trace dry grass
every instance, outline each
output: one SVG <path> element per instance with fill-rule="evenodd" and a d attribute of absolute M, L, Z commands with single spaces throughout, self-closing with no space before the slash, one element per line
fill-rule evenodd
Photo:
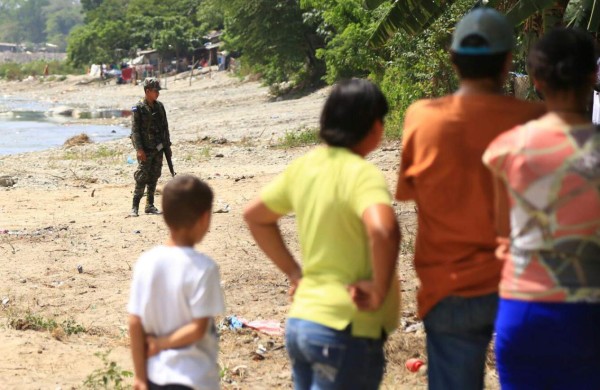
<path fill-rule="evenodd" d="M 71 137 L 65 141 L 64 145 L 63 146 L 67 147 L 71 147 L 81 145 L 88 144 L 93 142 L 90 137 L 86 134 L 85 133 L 81 133 L 81 134 Z"/>

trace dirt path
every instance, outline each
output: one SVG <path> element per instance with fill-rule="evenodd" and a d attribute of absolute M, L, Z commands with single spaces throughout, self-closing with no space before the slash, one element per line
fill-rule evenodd
<path fill-rule="evenodd" d="M 122 370 L 131 370 L 126 322 L 126 307 L 132 265 L 142 251 L 165 240 L 166 230 L 160 217 L 126 218 L 131 202 L 134 165 L 126 162 L 133 155 L 128 138 L 107 143 L 0 157 L 0 176 L 9 175 L 18 181 L 14 187 L 0 187 L 0 283 L 1 315 L 6 326 L 0 328 L 0 382 L 3 389 L 60 389 L 82 388 L 86 379 L 95 370 L 107 371 L 104 364 L 95 354 L 111 351 L 107 359 L 115 362 Z M 293 100 L 273 101 L 257 82 L 244 82 L 220 73 L 211 78 L 195 79 L 190 87 L 187 80 L 167 80 L 168 89 L 160 94 L 171 123 L 175 171 L 198 175 L 209 182 L 216 194 L 215 210 L 228 211 L 214 214 L 210 233 L 199 248 L 214 258 L 220 264 L 228 314 L 251 320 L 262 319 L 279 321 L 283 326 L 289 305 L 286 294 L 287 282 L 256 247 L 242 221 L 241 210 L 250 199 L 294 158 L 312 147 L 287 148 L 278 146 L 286 132 L 297 132 L 317 126 L 320 109 L 328 90 L 324 89 Z M 222 328 L 220 363 L 223 388 L 256 389 L 291 388 L 290 371 L 281 336 L 271 336 L 252 330 L 233 331 Z M 414 296 L 416 282 L 411 265 L 411 244 L 414 234 L 414 206 L 407 204 L 396 207 L 405 235 L 399 273 L 403 289 L 402 328 L 392 336 L 388 346 L 389 363 L 383 387 L 390 389 L 425 389 L 426 381 L 422 375 L 409 373 L 403 366 L 405 359 L 414 356 L 424 357 L 424 334 L 416 325 Z M 39 100 L 47 99 L 73 107 L 127 109 L 141 96 L 141 87 L 106 85 L 97 83 L 79 84 L 86 78 L 74 77 L 62 82 L 0 83 L 9 95 Z M 369 158 L 385 171 L 389 186 L 393 188 L 399 155 L 397 143 L 387 143 Z M 283 218 L 282 227 L 292 251 L 298 253 L 293 217 Z M 92 122 L 130 125 L 129 121 L 117 118 Z M 159 187 L 168 181 L 166 166 Z"/>

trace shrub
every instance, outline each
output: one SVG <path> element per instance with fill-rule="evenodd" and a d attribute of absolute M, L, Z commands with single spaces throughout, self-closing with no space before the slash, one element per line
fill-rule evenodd
<path fill-rule="evenodd" d="M 65 61 L 50 61 L 38 60 L 25 63 L 5 62 L 7 63 L 0 64 L 0 77 L 9 80 L 22 80 L 32 75 L 37 76 L 43 75 L 45 66 L 48 65 L 49 71 L 51 75 L 60 75 L 58 76 L 51 76 L 54 80 L 62 81 L 66 79 L 66 74 L 84 74 L 85 69 L 81 67 L 74 67 Z"/>
<path fill-rule="evenodd" d="M 317 128 L 306 128 L 298 131 L 287 131 L 284 136 L 280 140 L 279 146 L 283 148 L 291 148 L 310 145 L 314 145 L 320 142 L 319 136 L 319 132 Z"/>

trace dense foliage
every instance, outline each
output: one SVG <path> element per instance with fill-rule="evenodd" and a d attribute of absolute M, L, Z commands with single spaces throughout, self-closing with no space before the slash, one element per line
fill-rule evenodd
<path fill-rule="evenodd" d="M 38 60 L 24 63 L 8 62 L 0 63 L 0 79 L 15 80 L 22 80 L 30 76 L 39 76 L 44 74 L 44 69 L 48 66 L 51 75 L 48 77 L 40 78 L 40 81 L 45 81 L 60 80 L 64 79 L 66 74 L 80 74 L 85 70 L 80 68 L 75 68 L 64 61 L 59 61 L 55 60 L 51 61 L 45 60 Z"/>
<path fill-rule="evenodd" d="M 85 24 L 73 30 L 69 38 L 68 47 L 68 57 L 71 62 L 78 65 L 94 62 L 117 62 L 122 58 L 135 56 L 137 50 L 154 48 L 165 58 L 186 56 L 202 44 L 202 35 L 211 29 L 221 27 L 222 21 L 217 13 L 206 13 L 202 6 L 209 5 L 211 1 L 185 0 L 83 0 L 82 5 L 85 16 Z M 209 14 L 215 20 L 205 24 L 199 19 Z"/>
<path fill-rule="evenodd" d="M 20 44 L 24 44 L 29 47 L 47 43 L 54 45 L 53 50 L 64 51 L 67 37 L 72 28 L 82 23 L 83 18 L 79 2 L 74 0 L 1 0 L 0 5 L 0 41 Z"/>
<path fill-rule="evenodd" d="M 387 128 L 389 135 L 398 135 L 404 111 L 416 99 L 444 95 L 457 87 L 457 81 L 449 61 L 447 50 L 454 24 L 471 8 L 483 2 L 475 0 L 435 0 L 400 2 L 389 0 L 79 0 L 0 0 L 0 40 L 58 40 L 82 20 L 70 33 L 68 40 L 68 59 L 73 66 L 85 66 L 93 62 L 117 62 L 126 57 L 132 58 L 139 49 L 156 49 L 164 60 L 185 57 L 190 59 L 205 42 L 204 36 L 213 30 L 224 30 L 225 50 L 241 57 L 239 69 L 261 75 L 265 83 L 285 87 L 273 91 L 287 90 L 288 85 L 298 88 L 325 83 L 331 84 L 341 79 L 356 77 L 368 77 L 379 83 L 389 99 L 392 109 Z M 521 66 L 530 38 L 556 22 L 590 20 L 585 12 L 587 5 L 581 0 L 566 0 L 552 8 L 542 7 L 543 12 L 530 17 L 522 26 L 519 41 L 523 45 L 515 54 L 517 64 Z M 516 8 L 520 17 L 530 15 L 534 5 L 549 0 L 489 0 L 489 4 L 514 17 Z M 372 39 L 382 32 L 382 27 L 389 39 L 380 39 L 376 45 Z M 398 11 L 411 6 L 411 12 Z"/>
<path fill-rule="evenodd" d="M 381 88 L 390 101 L 391 108 L 388 120 L 386 124 L 386 135 L 396 137 L 401 136 L 401 124 L 406 110 L 410 104 L 419 99 L 424 98 L 441 96 L 451 92 L 457 88 L 458 80 L 452 67 L 447 49 L 451 41 L 451 33 L 455 24 L 472 6 L 472 0 L 459 0 L 439 19 L 416 39 L 404 34 L 397 34 L 389 41 L 387 46 L 390 52 L 390 60 L 381 80 Z"/>
<path fill-rule="evenodd" d="M 243 51 L 245 60 L 250 67 L 263 75 L 266 82 L 270 83 L 289 80 L 293 75 L 306 74 L 312 72 L 319 68 L 318 60 L 315 55 L 315 48 L 321 46 L 321 39 L 317 36 L 315 23 L 303 20 L 303 12 L 297 0 L 229 0 L 221 2 L 225 19 L 226 39 L 230 47 Z"/>
<path fill-rule="evenodd" d="M 191 56 L 203 43 L 202 37 L 213 29 L 224 29 L 225 50 L 241 55 L 242 70 L 262 75 L 263 82 L 270 84 L 289 82 L 298 88 L 325 83 L 331 84 L 341 79 L 356 77 L 368 77 L 379 83 L 389 99 L 392 109 L 387 128 L 389 135 L 398 135 L 404 111 L 416 99 L 443 95 L 456 88 L 457 81 L 449 61 L 447 51 L 453 27 L 457 20 L 476 4 L 476 0 L 453 0 L 446 11 L 417 36 L 399 30 L 383 45 L 369 45 L 369 40 L 389 15 L 395 3 L 377 0 L 371 11 L 363 7 L 364 0 L 81 0 L 85 16 L 85 24 L 75 29 L 70 36 L 68 54 L 71 62 L 78 65 L 93 62 L 115 62 L 125 56 L 132 57 L 138 49 L 155 48 L 165 58 Z"/>

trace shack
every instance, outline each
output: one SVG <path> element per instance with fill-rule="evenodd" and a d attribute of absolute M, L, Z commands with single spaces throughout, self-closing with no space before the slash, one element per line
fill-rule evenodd
<path fill-rule="evenodd" d="M 18 45 L 16 44 L 10 43 L 0 42 L 0 52 L 17 52 L 18 50 Z"/>
<path fill-rule="evenodd" d="M 132 65 L 151 65 L 155 67 L 158 67 L 160 59 L 159 55 L 157 51 L 158 50 L 151 49 L 147 50 L 139 51 L 138 50 L 136 58 L 132 60 Z"/>
<path fill-rule="evenodd" d="M 229 57 L 227 52 L 222 52 L 221 48 L 225 43 L 220 39 L 225 32 L 221 30 L 217 31 L 215 30 L 202 37 L 207 41 L 204 44 L 202 56 L 206 61 L 206 65 L 209 66 L 218 65 L 220 70 L 226 70 L 228 67 Z"/>

